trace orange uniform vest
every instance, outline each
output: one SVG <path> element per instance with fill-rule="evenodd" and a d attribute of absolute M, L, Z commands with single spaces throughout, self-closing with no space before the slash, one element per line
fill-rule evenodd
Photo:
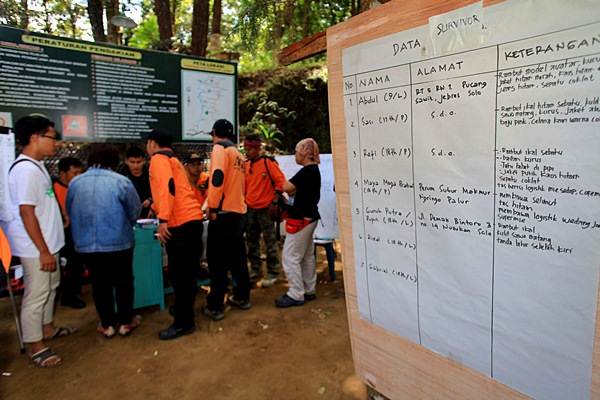
<path fill-rule="evenodd" d="M 194 191 L 197 198 L 201 205 L 204 205 L 208 195 L 209 174 L 205 172 L 201 172 L 199 177 L 197 181 L 195 182 L 194 187 Z"/>
<path fill-rule="evenodd" d="M 56 198 L 63 213 L 66 213 L 66 205 L 67 191 L 68 187 L 64 185 L 60 182 L 56 180 L 53 184 L 53 187 Z"/>
<path fill-rule="evenodd" d="M 212 211 L 216 212 L 221 211 L 245 214 L 247 210 L 245 199 L 245 161 L 241 154 L 233 143 L 228 140 L 223 140 L 214 145 L 210 160 L 210 179 L 208 193 L 208 208 Z"/>
<path fill-rule="evenodd" d="M 167 222 L 167 227 L 176 227 L 194 220 L 202 220 L 203 216 L 200 203 L 194 192 L 183 166 L 175 156 L 172 151 L 159 151 L 152 156 L 149 169 L 152 198 L 154 202 L 152 206 L 160 222 Z"/>
<path fill-rule="evenodd" d="M 279 167 L 277 161 L 269 157 L 262 156 L 252 160 L 246 160 L 245 176 L 246 190 L 245 196 L 248 207 L 259 209 L 267 208 L 275 198 L 276 192 L 283 193 L 283 185 L 285 181 L 285 177 Z"/>
<path fill-rule="evenodd" d="M 4 268 L 7 273 L 8 273 L 10 266 L 12 255 L 10 247 L 8 240 L 0 227 L 0 263 Z"/>

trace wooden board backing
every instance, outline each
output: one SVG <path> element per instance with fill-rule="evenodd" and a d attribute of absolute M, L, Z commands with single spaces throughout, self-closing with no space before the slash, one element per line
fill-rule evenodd
<path fill-rule="evenodd" d="M 393 0 L 388 3 L 354 17 L 327 30 L 327 51 L 329 78 L 329 106 L 330 124 L 339 218 L 343 257 L 345 287 L 352 351 L 357 373 L 368 385 L 392 399 L 522 399 L 526 396 L 478 372 L 391 333 L 360 318 L 358 310 L 355 276 L 355 266 L 352 233 L 343 92 L 342 49 L 394 33 L 427 24 L 429 17 L 472 4 L 474 0 Z M 597 311 L 594 347 L 591 399 L 600 399 L 600 340 L 598 326 L 599 315 Z M 484 7 L 499 2 L 499 0 L 484 1 Z M 597 309 L 600 310 L 600 296 Z"/>

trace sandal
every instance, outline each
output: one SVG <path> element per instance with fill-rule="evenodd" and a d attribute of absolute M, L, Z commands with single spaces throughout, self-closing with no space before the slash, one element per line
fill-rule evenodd
<path fill-rule="evenodd" d="M 44 336 L 44 340 L 52 340 L 58 338 L 64 337 L 72 334 L 76 332 L 77 330 L 76 328 L 72 327 L 57 327 L 52 335 L 45 337 Z"/>
<path fill-rule="evenodd" d="M 137 316 L 134 316 L 129 324 L 123 325 L 120 326 L 118 331 L 119 335 L 124 336 L 128 336 L 134 330 L 141 325 L 141 321 L 142 317 L 139 315 L 135 315 Z"/>
<path fill-rule="evenodd" d="M 39 368 L 50 368 L 59 366 L 62 363 L 62 359 L 48 347 L 46 347 L 41 350 L 30 356 L 31 361 Z"/>
<path fill-rule="evenodd" d="M 116 332 L 114 327 L 112 326 L 105 328 L 100 324 L 98 324 L 97 328 L 97 332 L 101 334 L 106 338 L 111 338 L 115 336 Z"/>

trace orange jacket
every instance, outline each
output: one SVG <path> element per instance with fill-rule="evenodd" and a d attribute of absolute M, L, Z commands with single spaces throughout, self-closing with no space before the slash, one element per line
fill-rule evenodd
<path fill-rule="evenodd" d="M 246 193 L 246 202 L 249 208 L 260 209 L 268 207 L 275 197 L 276 192 L 283 193 L 283 185 L 285 181 L 285 177 L 275 159 L 270 157 L 262 156 L 252 160 L 247 160 L 245 173 Z"/>
<path fill-rule="evenodd" d="M 220 211 L 233 212 L 245 214 L 247 210 L 244 194 L 245 192 L 245 162 L 241 154 L 236 147 L 235 144 L 228 140 L 223 140 L 214 145 L 210 161 L 210 180 L 208 192 L 208 208 L 212 211 Z"/>
<path fill-rule="evenodd" d="M 59 181 L 55 181 L 53 184 L 53 188 L 55 195 L 60 207 L 62 213 L 66 213 L 66 203 L 67 191 L 68 187 L 64 185 Z"/>
<path fill-rule="evenodd" d="M 193 220 L 202 220 L 203 216 L 200 204 L 189 181 L 184 167 L 174 155 L 172 151 L 159 151 L 152 156 L 149 169 L 152 198 L 154 202 L 152 207 L 161 222 L 167 222 L 167 227 L 176 227 Z"/>
<path fill-rule="evenodd" d="M 10 246 L 8 240 L 0 227 L 0 263 L 4 268 L 7 273 L 8 273 L 10 266 L 12 256 Z"/>
<path fill-rule="evenodd" d="M 199 177 L 197 181 L 194 186 L 194 192 L 202 207 L 207 199 L 208 191 L 209 179 L 210 175 L 205 172 L 201 172 Z"/>

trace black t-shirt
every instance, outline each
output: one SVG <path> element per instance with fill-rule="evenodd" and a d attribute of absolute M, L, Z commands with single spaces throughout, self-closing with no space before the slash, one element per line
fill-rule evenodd
<path fill-rule="evenodd" d="M 319 169 L 317 164 L 313 164 L 305 166 L 292 177 L 290 181 L 296 188 L 293 205 L 289 208 L 289 217 L 296 219 L 309 218 L 315 220 L 320 219 L 318 208 L 318 203 L 320 199 L 321 177 Z"/>
<path fill-rule="evenodd" d="M 127 176 L 132 182 L 142 202 L 151 197 L 151 192 L 150 188 L 149 175 L 147 171 L 145 171 L 139 176 L 135 176 L 128 174 Z"/>
<path fill-rule="evenodd" d="M 150 185 L 148 168 L 144 167 L 143 171 L 141 175 L 136 177 L 132 175 L 126 166 L 123 171 L 123 175 L 130 179 L 133 184 L 138 195 L 142 203 L 143 202 L 151 197 L 151 192 Z M 150 207 L 149 207 L 142 210 L 140 217 L 145 218 L 148 214 Z"/>

